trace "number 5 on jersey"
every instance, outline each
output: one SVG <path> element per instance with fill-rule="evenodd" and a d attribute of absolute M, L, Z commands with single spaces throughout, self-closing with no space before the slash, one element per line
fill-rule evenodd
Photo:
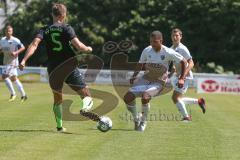
<path fill-rule="evenodd" d="M 58 40 L 57 40 L 59 36 L 60 38 L 60 33 L 52 33 L 51 36 L 52 42 L 54 43 L 55 47 L 54 46 L 53 51 L 58 51 L 58 52 L 62 50 L 63 46 L 62 48 L 62 43 Z"/>

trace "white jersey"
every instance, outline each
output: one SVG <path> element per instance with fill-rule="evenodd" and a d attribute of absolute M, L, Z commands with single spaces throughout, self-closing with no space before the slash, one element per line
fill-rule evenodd
<path fill-rule="evenodd" d="M 187 47 L 181 43 L 179 43 L 179 44 L 175 49 L 174 46 L 171 46 L 172 50 L 173 49 L 184 57 L 186 60 L 191 59 L 192 59 L 192 57 Z M 176 67 L 177 73 L 178 76 L 180 74 L 181 70 L 181 69 L 180 65 L 175 62 L 174 63 Z M 191 70 L 190 70 L 186 77 L 186 79 L 193 79 L 193 74 Z"/>
<path fill-rule="evenodd" d="M 19 49 L 23 47 L 24 47 L 20 40 L 17 38 L 12 36 L 10 39 L 8 39 L 5 37 L 3 37 L 0 41 L 0 48 L 2 53 L 3 51 L 4 55 L 3 64 L 6 65 L 17 66 L 19 65 L 18 58 L 19 57 L 15 57 L 15 58 L 11 56 L 11 52 L 17 51 Z"/>
<path fill-rule="evenodd" d="M 166 81 L 167 77 L 167 73 L 169 66 L 170 62 L 173 61 L 177 63 L 180 63 L 181 60 L 183 60 L 183 56 L 182 56 L 176 52 L 174 50 L 163 45 L 162 44 L 161 50 L 158 52 L 157 52 L 150 46 L 146 47 L 143 51 L 140 58 L 139 63 L 146 63 L 146 70 L 144 76 L 145 76 L 154 80 L 161 80 Z"/>

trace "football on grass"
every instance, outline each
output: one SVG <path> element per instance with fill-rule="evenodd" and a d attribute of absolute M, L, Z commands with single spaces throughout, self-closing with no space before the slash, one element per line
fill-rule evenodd
<path fill-rule="evenodd" d="M 97 122 L 97 126 L 98 130 L 102 131 L 100 132 L 105 132 L 109 131 L 112 127 L 112 121 L 109 117 L 105 116 L 101 116 L 103 117 L 100 117 L 100 121 Z"/>

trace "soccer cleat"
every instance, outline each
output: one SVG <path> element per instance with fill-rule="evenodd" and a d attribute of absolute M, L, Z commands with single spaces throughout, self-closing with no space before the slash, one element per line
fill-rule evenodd
<path fill-rule="evenodd" d="M 202 111 L 204 115 L 206 111 L 206 107 L 205 100 L 203 98 L 199 98 L 201 99 L 198 99 L 198 103 L 200 107 L 202 110 Z"/>
<path fill-rule="evenodd" d="M 147 122 L 145 121 L 141 121 L 143 122 L 140 122 L 138 129 L 138 131 L 144 131 L 147 125 Z"/>
<path fill-rule="evenodd" d="M 140 121 L 138 117 L 137 116 L 134 120 L 134 130 L 137 130 L 135 131 L 139 130 Z"/>
<path fill-rule="evenodd" d="M 16 99 L 16 95 L 11 95 L 9 99 L 9 102 L 14 101 Z"/>
<path fill-rule="evenodd" d="M 21 97 L 21 102 L 23 102 L 27 100 L 27 96 L 26 95 Z"/>
<path fill-rule="evenodd" d="M 66 128 L 63 127 L 59 128 L 57 126 L 57 132 L 62 133 L 63 133 L 67 131 Z"/>
<path fill-rule="evenodd" d="M 138 131 L 139 130 L 140 120 L 142 116 L 142 114 L 141 113 L 137 113 L 137 114 L 133 121 L 134 123 L 134 130 Z"/>
<path fill-rule="evenodd" d="M 188 122 L 192 121 L 192 117 L 190 116 L 186 117 L 185 117 L 180 121 L 184 122 Z"/>
<path fill-rule="evenodd" d="M 134 130 L 138 131 L 139 129 L 140 122 L 138 121 L 134 121 Z"/>
<path fill-rule="evenodd" d="M 100 121 L 100 116 L 98 114 L 88 111 L 84 109 L 81 109 L 80 112 L 81 115 L 90 119 L 94 121 Z"/>

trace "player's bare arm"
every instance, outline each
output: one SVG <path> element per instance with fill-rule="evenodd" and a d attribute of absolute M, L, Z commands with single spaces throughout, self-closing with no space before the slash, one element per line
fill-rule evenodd
<path fill-rule="evenodd" d="M 170 73 L 168 74 L 168 78 L 171 78 L 176 71 L 176 68 L 174 64 L 170 70 Z"/>
<path fill-rule="evenodd" d="M 181 88 L 183 87 L 185 78 L 187 74 L 186 70 L 187 66 L 186 68 L 187 64 L 187 61 L 184 59 L 180 61 L 181 68 L 181 72 L 178 82 L 178 87 Z"/>
<path fill-rule="evenodd" d="M 188 65 L 186 69 L 186 76 L 188 74 L 190 70 L 194 67 L 194 63 L 192 59 L 191 58 L 187 60 Z"/>
<path fill-rule="evenodd" d="M 16 57 L 22 52 L 25 50 L 25 47 L 22 47 L 16 51 L 13 52 L 12 51 L 11 56 Z"/>
<path fill-rule="evenodd" d="M 130 79 L 130 84 L 133 84 L 134 82 L 134 81 L 141 70 L 143 69 L 144 63 L 137 63 L 135 70 L 131 78 Z"/>
<path fill-rule="evenodd" d="M 36 49 L 37 49 L 38 46 L 41 41 L 41 39 L 39 38 L 35 38 L 29 46 L 24 57 L 19 66 L 19 69 L 22 70 L 23 70 L 23 69 L 25 66 L 26 61 L 34 54 Z"/>
<path fill-rule="evenodd" d="M 75 48 L 79 51 L 88 52 L 88 53 L 92 52 L 92 47 L 84 45 L 77 37 L 76 37 L 72 39 L 71 42 Z"/>

